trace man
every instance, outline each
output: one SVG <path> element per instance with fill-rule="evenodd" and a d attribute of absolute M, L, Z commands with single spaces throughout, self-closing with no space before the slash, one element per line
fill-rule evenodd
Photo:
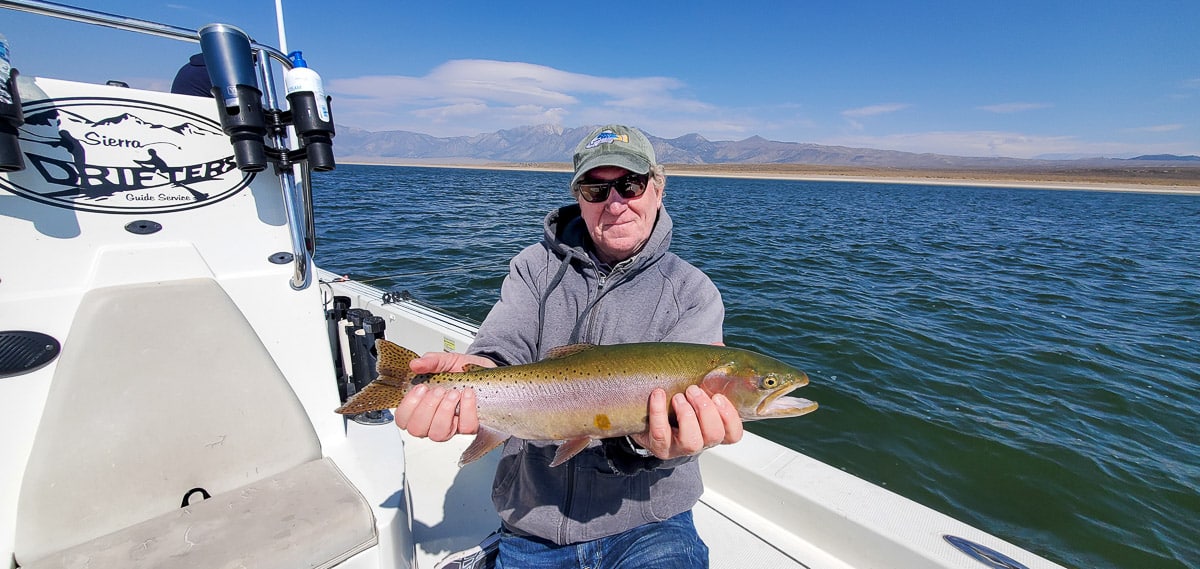
<path fill-rule="evenodd" d="M 543 359 L 551 348 L 576 343 L 606 344 L 663 341 L 721 344 L 724 309 L 718 290 L 707 276 L 669 251 L 673 225 L 662 204 L 666 178 L 649 141 L 635 128 L 612 124 L 595 130 L 575 148 L 572 189 L 577 202 L 546 215 L 543 241 L 524 250 L 513 259 L 498 302 L 486 318 L 468 354 L 432 353 L 411 362 L 415 373 L 459 371 L 468 363 L 489 366 L 531 363 Z M 560 467 L 548 467 L 558 443 L 512 438 L 506 443 L 493 486 L 493 500 L 503 523 L 497 566 L 525 569 L 540 567 L 707 567 L 708 549 L 698 537 L 690 513 L 703 489 L 695 456 L 707 448 L 739 441 L 744 431 L 736 409 L 721 395 L 710 397 L 696 386 L 668 400 L 661 388 L 648 399 L 649 428 L 643 433 L 595 442 Z M 413 435 L 439 441 L 478 431 L 474 393 L 420 385 L 411 390 L 396 410 L 396 424 Z"/>
<path fill-rule="evenodd" d="M 180 68 L 173 80 L 171 93 L 205 97 L 211 97 L 212 85 L 202 52 L 190 56 L 189 61 Z"/>

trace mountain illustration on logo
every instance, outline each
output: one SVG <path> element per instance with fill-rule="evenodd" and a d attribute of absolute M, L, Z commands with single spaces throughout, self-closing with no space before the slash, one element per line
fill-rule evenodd
<path fill-rule="evenodd" d="M 120 115 L 93 121 L 91 126 L 97 126 L 118 125 L 128 123 L 153 127 L 156 126 L 130 113 L 127 112 Z"/>
<path fill-rule="evenodd" d="M 153 130 L 158 129 L 170 130 L 178 134 L 189 135 L 198 135 L 223 134 L 218 130 L 188 121 L 172 126 L 147 121 L 129 112 L 125 112 L 119 115 L 98 120 L 92 122 L 91 125 L 95 127 L 114 126 L 124 126 L 135 125 Z"/>
<path fill-rule="evenodd" d="M 182 135 L 198 135 L 221 134 L 220 132 L 216 132 L 209 128 L 202 127 L 190 122 L 186 122 L 173 127 L 165 127 L 169 130 L 173 131 Z"/>

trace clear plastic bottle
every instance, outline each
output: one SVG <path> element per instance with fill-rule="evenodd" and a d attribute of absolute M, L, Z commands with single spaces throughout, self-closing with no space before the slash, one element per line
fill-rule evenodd
<path fill-rule="evenodd" d="M 9 90 L 9 81 L 11 70 L 11 62 L 9 52 L 9 45 L 5 36 L 0 33 L 0 104 L 9 104 L 13 103 L 13 99 Z"/>
<path fill-rule="evenodd" d="M 39 87 L 32 76 L 24 74 L 19 74 L 15 83 L 22 104 L 35 101 L 42 101 L 50 98 L 41 87 Z"/>
<path fill-rule="evenodd" d="M 288 95 L 298 92 L 309 91 L 315 95 L 317 114 L 321 121 L 330 122 L 331 118 L 328 103 L 321 78 L 318 73 L 308 67 L 300 51 L 292 51 L 289 56 L 295 66 L 285 73 L 285 88 Z"/>

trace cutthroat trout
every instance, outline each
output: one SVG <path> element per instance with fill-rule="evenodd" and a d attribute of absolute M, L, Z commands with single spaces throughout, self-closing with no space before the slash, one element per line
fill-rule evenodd
<path fill-rule="evenodd" d="M 818 403 L 784 395 L 808 383 L 807 374 L 773 358 L 741 349 L 687 343 L 653 343 L 602 345 L 581 344 L 556 348 L 541 362 L 493 368 L 469 365 L 463 373 L 412 374 L 409 363 L 417 354 L 386 340 L 377 340 L 379 377 L 335 411 L 349 415 L 396 407 L 414 384 L 431 383 L 450 389 L 474 388 L 477 398 L 479 431 L 460 459 L 460 466 L 472 462 L 496 448 L 511 436 L 529 440 L 562 440 L 551 466 L 560 465 L 585 448 L 591 440 L 639 433 L 647 430 L 649 394 L 656 388 L 663 388 L 669 398 L 695 384 L 711 395 L 722 393 L 737 410 L 743 421 L 799 416 L 815 410 Z"/>

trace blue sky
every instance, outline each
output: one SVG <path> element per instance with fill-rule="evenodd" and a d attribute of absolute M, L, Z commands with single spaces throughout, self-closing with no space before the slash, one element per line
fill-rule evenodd
<path fill-rule="evenodd" d="M 663 138 L 698 133 L 711 140 L 737 140 L 756 135 L 775 140 L 977 156 L 1200 154 L 1200 3 L 1196 1 L 1004 1 L 686 2 L 626 1 L 590 2 L 522 2 L 285 0 L 288 48 L 303 50 L 310 66 L 324 77 L 338 124 L 375 130 L 409 130 L 439 136 L 471 135 L 524 125 L 551 123 L 570 127 L 607 122 L 627 122 Z M 134 87 L 167 90 L 175 70 L 198 47 L 184 42 L 139 38 L 123 33 L 0 10 L 0 32 L 9 37 L 15 66 L 27 74 L 82 80 L 123 79 Z M 193 29 L 216 21 L 240 26 L 261 43 L 278 45 L 273 0 L 87 0 L 74 5 Z"/>

